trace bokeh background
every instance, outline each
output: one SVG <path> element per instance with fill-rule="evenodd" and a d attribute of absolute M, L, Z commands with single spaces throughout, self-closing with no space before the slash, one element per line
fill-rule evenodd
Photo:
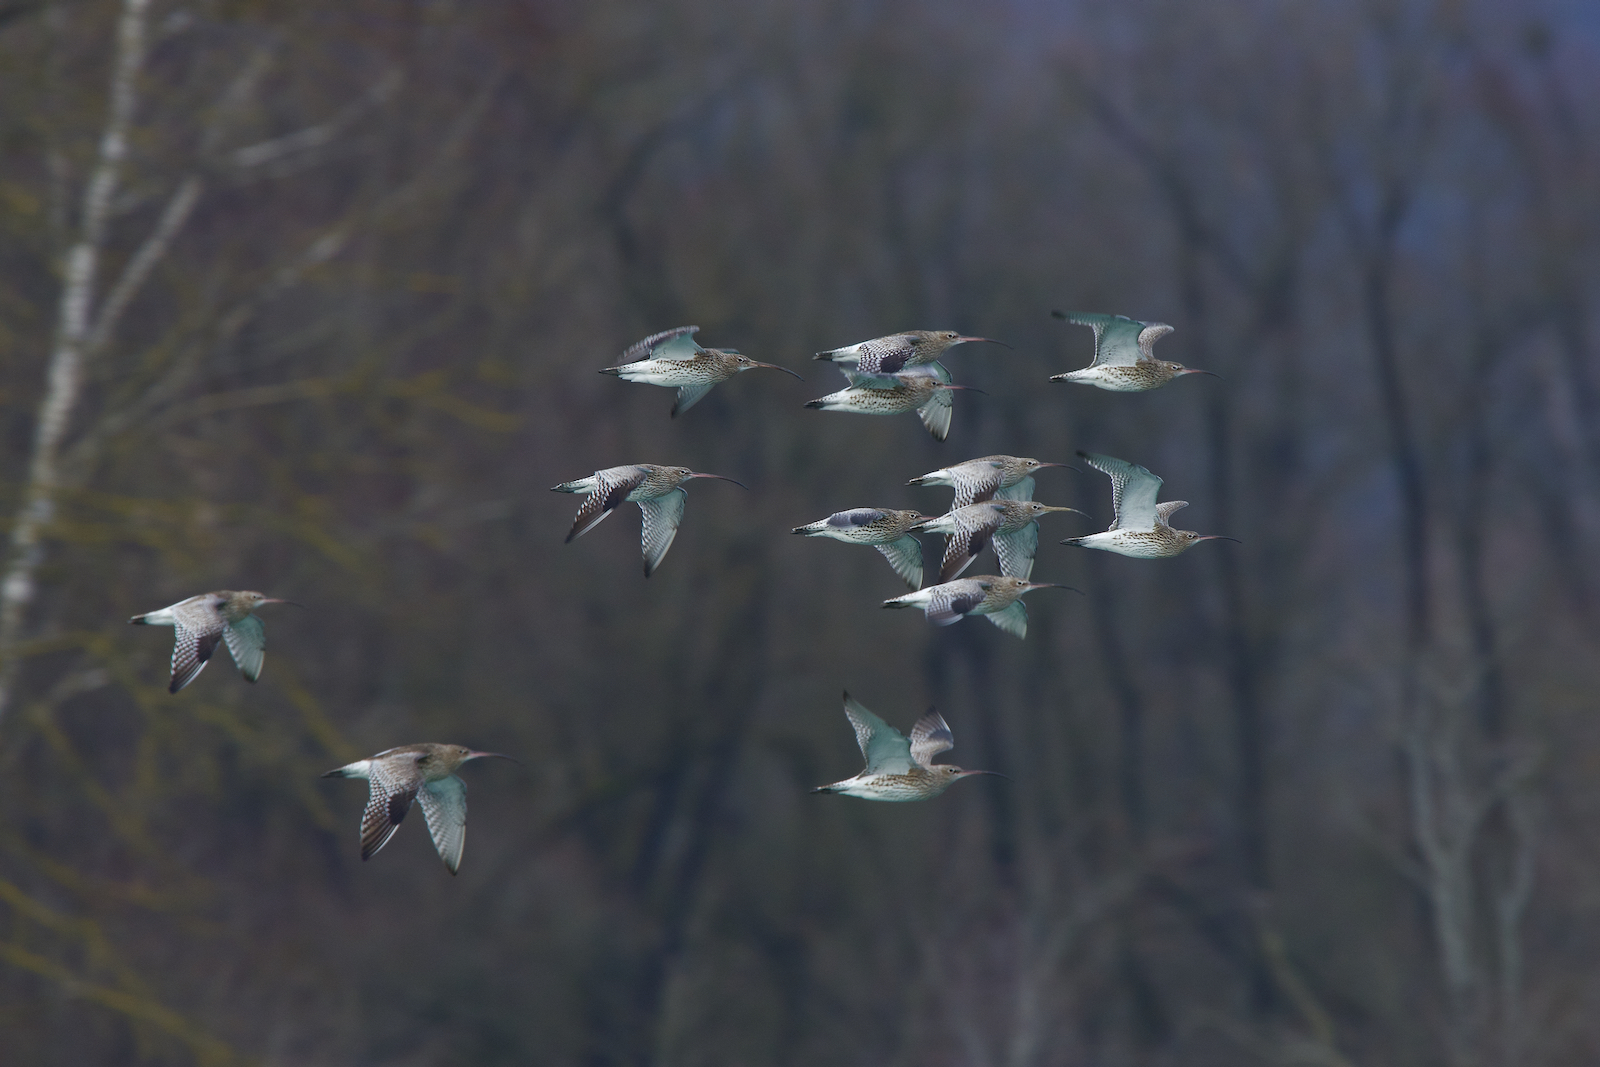
<path fill-rule="evenodd" d="M 7 1064 L 550 1065 L 1584 1065 L 1600 1061 L 1600 722 L 1600 364 L 1595 360 L 1600 191 L 1600 17 L 1576 0 L 1076 0 L 279 2 L 275 0 L 5 0 L 0 9 L 0 509 L 9 533 L 0 615 L 0 1056 Z M 1085 591 L 1035 593 L 1025 642 L 975 619 L 945 630 L 877 605 L 904 589 L 874 551 L 789 536 L 788 529 L 852 505 L 944 510 L 949 491 L 905 487 L 907 477 L 990 452 L 1068 461 L 1078 447 L 1127 457 L 1160 473 L 1186 527 L 1236 536 L 1168 561 L 1127 560 L 1055 544 L 1109 521 L 1106 478 L 1045 471 L 1036 496 L 1093 514 L 1047 518 L 1035 576 Z M 447 875 L 415 814 L 379 857 L 358 859 L 363 784 L 318 778 L 327 767 L 420 739 L 465 743 L 522 759 L 468 766 L 473 816 L 460 877 Z M 802 409 L 841 380 L 810 353 L 907 328 L 954 328 L 1011 343 L 955 349 L 956 424 L 939 444 L 910 416 L 871 419 Z M 806 793 L 860 767 L 838 696 L 844 688 L 902 728 L 935 703 L 956 731 L 955 762 L 1002 771 L 921 805 L 878 805 Z M 262 682 L 246 686 L 224 657 L 179 696 L 165 693 L 170 637 L 123 620 L 211 588 L 255 588 L 308 606 L 264 609 L 271 643 Z M 640 576 L 636 508 L 563 546 L 576 502 L 549 485 L 638 460 L 690 465 L 750 484 L 695 483 L 679 540 L 654 578 Z M 1051 319 L 1051 309 L 1116 311 L 1177 326 L 1162 355 L 1223 374 L 1131 396 L 1045 382 L 1089 361 L 1090 331 Z M 596 375 L 638 337 L 688 322 L 704 340 L 801 370 L 744 374 L 674 421 L 671 393 Z"/>

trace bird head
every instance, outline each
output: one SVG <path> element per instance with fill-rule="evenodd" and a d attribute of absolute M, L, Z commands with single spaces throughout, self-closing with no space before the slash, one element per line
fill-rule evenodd
<path fill-rule="evenodd" d="M 432 746 L 417 755 L 417 768 L 448 775 L 465 762 L 480 758 L 498 758 L 519 762 L 512 757 L 500 753 L 472 750 L 464 746 L 452 744 Z"/>
<path fill-rule="evenodd" d="M 1193 368 L 1188 368 L 1180 363 L 1168 361 L 1157 361 L 1164 370 L 1171 376 L 1178 376 L 1188 374 L 1203 374 L 1221 378 L 1222 376 L 1214 372 Z"/>
<path fill-rule="evenodd" d="M 1063 506 L 1052 506 L 1033 501 L 1026 501 L 1023 509 L 1025 513 L 1037 517 L 1054 512 L 1069 512 L 1084 514 L 1081 510 Z"/>
<path fill-rule="evenodd" d="M 755 368 L 762 368 L 779 370 L 799 379 L 804 380 L 798 373 L 781 366 L 754 360 L 741 354 L 735 354 L 736 372 L 741 372 Z"/>
<path fill-rule="evenodd" d="M 972 342 L 983 342 L 999 344 L 1003 347 L 1011 347 L 1001 342 L 985 337 L 961 335 L 956 331 L 947 331 L 918 331 L 921 343 L 936 352 L 942 352 L 948 348 L 958 344 Z"/>
<path fill-rule="evenodd" d="M 931 769 L 945 780 L 951 782 L 966 777 L 980 775 L 990 775 L 1005 778 L 1009 777 L 994 771 L 972 769 L 963 769 L 957 766 L 949 764 L 934 764 Z"/>
<path fill-rule="evenodd" d="M 1193 531 L 1179 530 L 1175 531 L 1182 540 L 1185 548 L 1197 542 L 1209 539 L 1223 539 L 1241 543 L 1240 539 L 1224 535 L 1201 535 Z"/>
<path fill-rule="evenodd" d="M 258 591 L 242 591 L 231 594 L 228 599 L 231 604 L 247 612 L 253 611 L 263 604 L 279 603 L 302 607 L 300 603 L 279 598 L 268 597 Z"/>

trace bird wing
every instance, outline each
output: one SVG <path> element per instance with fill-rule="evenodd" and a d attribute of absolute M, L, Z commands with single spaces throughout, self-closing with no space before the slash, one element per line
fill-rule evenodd
<path fill-rule="evenodd" d="M 1005 632 L 1024 639 L 1027 629 L 1027 611 L 1024 602 L 1019 599 L 1001 611 L 991 613 L 986 616 L 991 622 Z"/>
<path fill-rule="evenodd" d="M 1139 336 L 1143 324 L 1125 316 L 1094 313 L 1071 313 L 1066 320 L 1072 323 L 1092 327 L 1095 337 L 1095 352 L 1090 367 L 1110 365 L 1132 365 L 1140 359 Z"/>
<path fill-rule="evenodd" d="M 932 592 L 925 609 L 927 618 L 936 625 L 951 625 L 984 602 L 986 591 L 976 580 L 967 579 L 943 584 Z"/>
<path fill-rule="evenodd" d="M 642 484 L 646 476 L 646 471 L 637 466 L 606 469 L 595 473 L 596 486 L 584 501 L 566 538 L 568 543 L 587 532 L 602 521 L 618 507 L 635 488 Z"/>
<path fill-rule="evenodd" d="M 642 525 L 642 544 L 645 577 L 649 577 L 659 565 L 673 542 L 686 505 L 687 493 L 681 488 L 677 488 L 662 496 L 639 502 L 643 518 Z"/>
<path fill-rule="evenodd" d="M 1153 347 L 1155 342 L 1169 334 L 1174 332 L 1174 327 L 1164 323 L 1141 324 L 1142 328 L 1137 335 L 1136 343 L 1141 358 L 1147 360 L 1154 360 Z"/>
<path fill-rule="evenodd" d="M 828 526 L 841 529 L 865 527 L 884 518 L 886 513 L 878 509 L 866 508 L 859 508 L 830 515 L 825 521 Z"/>
<path fill-rule="evenodd" d="M 1155 505 L 1155 514 L 1159 522 L 1163 524 L 1169 523 L 1172 514 L 1188 505 L 1188 501 L 1168 501 Z"/>
<path fill-rule="evenodd" d="M 681 386 L 677 389 L 677 398 L 670 416 L 674 418 L 688 410 L 707 394 L 716 382 L 702 384 Z"/>
<path fill-rule="evenodd" d="M 921 544 L 915 537 L 908 534 L 892 542 L 875 546 L 899 576 L 914 590 L 921 588 L 923 577 L 923 564 Z"/>
<path fill-rule="evenodd" d="M 374 757 L 369 766 L 369 798 L 362 820 L 362 860 L 368 859 L 385 845 L 395 832 L 407 813 L 418 790 L 418 776 L 400 776 L 382 760 Z"/>
<path fill-rule="evenodd" d="M 225 626 L 223 633 L 228 649 L 240 671 L 247 681 L 254 683 L 258 680 L 264 663 L 264 650 L 265 644 L 264 625 L 259 618 L 251 614 L 238 621 Z"/>
<path fill-rule="evenodd" d="M 169 692 L 176 693 L 193 681 L 205 666 L 222 640 L 225 626 L 224 620 L 205 597 L 196 597 L 173 606 L 169 610 L 172 614 L 175 633 L 175 641 L 172 659 Z"/>
<path fill-rule="evenodd" d="M 438 780 L 426 782 L 417 793 L 432 839 L 441 858 L 452 874 L 457 872 L 463 852 L 467 809 L 465 782 L 455 774 Z"/>
<path fill-rule="evenodd" d="M 997 489 L 992 496 L 1001 499 L 1019 501 L 1031 501 L 1036 484 L 1032 475 L 1024 477 L 1010 487 Z"/>
<path fill-rule="evenodd" d="M 1026 580 L 1031 576 L 1039 538 L 1039 526 L 1037 522 L 1032 522 L 1018 530 L 1007 533 L 995 533 L 991 540 L 1000 564 L 1001 574 Z"/>
<path fill-rule="evenodd" d="M 861 373 L 841 368 L 841 372 L 847 380 L 850 387 L 859 389 L 892 390 L 899 388 L 902 384 L 898 378 L 892 375 L 882 374 Z"/>
<path fill-rule="evenodd" d="M 860 373 L 875 374 L 894 374 L 903 369 L 915 353 L 915 336 L 901 334 L 887 336 L 864 342 L 857 346 L 857 366 Z"/>
<path fill-rule="evenodd" d="M 910 734 L 910 750 L 912 759 L 922 767 L 929 767 L 933 757 L 954 747 L 953 735 L 948 725 L 939 713 L 931 709 L 917 721 Z"/>
<path fill-rule="evenodd" d="M 908 774 L 911 768 L 912 760 L 909 741 L 903 735 L 846 693 L 844 700 L 844 709 L 853 727 L 866 764 L 864 774 Z"/>
<path fill-rule="evenodd" d="M 1156 499 L 1163 480 L 1142 466 L 1107 455 L 1078 452 L 1090 465 L 1110 476 L 1113 486 L 1114 521 L 1108 529 L 1151 530 L 1155 528 L 1157 516 Z"/>
<path fill-rule="evenodd" d="M 922 406 L 917 409 L 922 422 L 936 440 L 944 441 L 947 437 L 953 413 L 953 398 L 951 390 L 937 389 Z M 941 363 L 934 362 L 914 369 L 910 373 L 923 373 L 933 376 L 943 383 L 950 384 L 953 379 Z"/>
<path fill-rule="evenodd" d="M 700 330 L 698 326 L 683 326 L 655 334 L 635 343 L 623 353 L 622 360 L 624 364 L 647 358 L 682 360 L 694 358 L 702 349 L 693 339 L 692 335 Z"/>
<path fill-rule="evenodd" d="M 955 530 L 947 535 L 941 569 L 941 583 L 955 580 L 970 565 L 989 543 L 1004 516 L 996 509 L 980 504 L 951 513 Z"/>

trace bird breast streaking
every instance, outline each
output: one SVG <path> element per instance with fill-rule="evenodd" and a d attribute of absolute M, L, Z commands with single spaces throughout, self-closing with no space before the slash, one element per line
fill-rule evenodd
<path fill-rule="evenodd" d="M 793 529 L 792 534 L 824 537 L 852 544 L 870 545 L 876 548 L 911 589 L 921 588 L 923 573 L 923 562 L 920 542 L 908 532 L 925 517 L 917 511 L 873 508 L 857 508 L 836 513 L 824 519 Z"/>
<path fill-rule="evenodd" d="M 969 615 L 984 615 L 1000 629 L 1019 638 L 1025 637 L 1027 629 L 1027 611 L 1021 598 L 1025 593 L 1042 588 L 1074 588 L 1053 583 L 1033 583 L 1016 577 L 985 575 L 971 578 L 962 578 L 884 601 L 882 607 L 895 609 L 921 607 L 930 621 L 937 625 L 950 625 Z"/>
<path fill-rule="evenodd" d="M 624 501 L 638 502 L 642 513 L 642 547 L 645 577 L 649 577 L 660 564 L 675 538 L 688 499 L 682 484 L 690 479 L 703 478 L 723 480 L 748 488 L 734 479 L 712 474 L 696 473 L 688 468 L 648 464 L 633 464 L 600 470 L 588 477 L 553 486 L 552 491 L 587 495 L 566 538 L 569 543 L 595 527 Z"/>
<path fill-rule="evenodd" d="M 954 747 L 953 735 L 945 720 L 932 708 L 914 724 L 909 739 L 844 692 L 844 710 L 853 727 L 866 764 L 862 772 L 851 778 L 813 789 L 817 793 L 836 793 L 875 801 L 905 802 L 929 799 L 940 794 L 960 778 L 997 772 L 962 769 L 954 765 L 931 763 L 933 757 Z"/>
<path fill-rule="evenodd" d="M 252 612 L 263 604 L 277 603 L 298 604 L 252 591 L 221 590 L 194 596 L 165 608 L 131 617 L 129 624 L 171 626 L 176 629 L 169 692 L 176 693 L 192 682 L 204 668 L 219 644 L 224 642 L 244 678 L 251 683 L 258 681 L 264 662 L 264 624 Z"/>
<path fill-rule="evenodd" d="M 1071 467 L 1066 464 L 1039 461 L 1033 458 L 996 455 L 966 461 L 909 480 L 907 485 L 955 487 L 955 495 L 952 510 L 994 498 L 1026 501 L 1031 499 L 1035 486 L 1033 474 L 1042 468 Z"/>
<path fill-rule="evenodd" d="M 1114 517 L 1111 526 L 1104 532 L 1066 539 L 1060 543 L 1103 550 L 1135 558 L 1161 558 L 1179 555 L 1196 543 L 1208 539 L 1239 540 L 1225 535 L 1200 535 L 1192 531 L 1174 529 L 1169 523 L 1170 515 L 1188 505 L 1186 501 L 1157 502 L 1157 494 L 1164 481 L 1142 466 L 1110 456 L 1079 451 L 1079 455 L 1092 467 L 1108 475 L 1112 481 Z"/>
<path fill-rule="evenodd" d="M 970 342 L 986 342 L 1010 348 L 1002 342 L 987 338 L 961 335 L 955 331 L 914 330 L 880 337 L 841 348 L 816 353 L 813 359 L 856 364 L 857 372 L 865 374 L 895 374 L 907 368 L 934 363 L 949 347 Z"/>
<path fill-rule="evenodd" d="M 1026 579 L 1031 576 L 1038 543 L 1038 518 L 1053 512 L 1083 513 L 1074 508 L 1051 506 L 1029 500 L 1024 501 L 992 499 L 954 509 L 945 515 L 922 520 L 916 528 L 922 532 L 942 533 L 947 536 L 939 581 L 948 582 L 958 577 L 988 545 L 993 547 L 1003 575 Z"/>
<path fill-rule="evenodd" d="M 942 441 L 947 437 L 953 411 L 952 390 L 973 388 L 952 384 L 947 370 L 936 362 L 909 368 L 896 374 L 867 374 L 843 371 L 848 383 L 847 388 L 809 402 L 804 406 L 825 410 L 877 415 L 892 415 L 915 411 L 934 438 Z"/>
<path fill-rule="evenodd" d="M 637 342 L 624 352 L 622 365 L 602 369 L 600 373 L 614 375 L 628 381 L 677 388 L 678 396 L 671 413 L 674 418 L 690 409 L 715 385 L 749 369 L 762 368 L 779 370 L 803 380 L 796 372 L 777 365 L 753 360 L 734 349 L 710 349 L 701 347 L 692 337 L 700 327 L 684 326 L 656 334 Z"/>
<path fill-rule="evenodd" d="M 1154 342 L 1174 331 L 1168 324 L 1135 320 L 1125 316 L 1094 313 L 1067 313 L 1056 311 L 1052 315 L 1072 323 L 1092 327 L 1095 339 L 1095 351 L 1091 364 L 1085 368 L 1053 376 L 1049 380 L 1081 383 L 1112 391 L 1136 392 L 1156 389 L 1183 374 L 1204 374 L 1220 377 L 1213 372 L 1185 367 L 1179 363 L 1155 359 L 1153 352 Z"/>
<path fill-rule="evenodd" d="M 322 777 L 360 778 L 369 781 L 369 797 L 362 819 L 362 860 L 367 860 L 388 842 L 409 810 L 413 800 L 419 800 L 437 852 L 452 875 L 458 871 L 463 851 L 467 808 L 465 782 L 453 772 L 467 761 L 482 758 L 513 759 L 498 753 L 477 751 L 453 744 L 423 743 L 389 749 L 370 757 L 327 772 Z"/>

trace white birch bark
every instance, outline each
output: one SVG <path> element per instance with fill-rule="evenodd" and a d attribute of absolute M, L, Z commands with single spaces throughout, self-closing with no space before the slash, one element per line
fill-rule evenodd
<path fill-rule="evenodd" d="M 0 584 L 0 721 L 13 698 L 26 613 L 37 592 L 36 574 L 44 555 L 44 535 L 55 518 L 60 480 L 59 455 L 83 387 L 85 360 L 94 328 L 92 316 L 102 254 L 112 206 L 122 174 L 132 119 L 138 100 L 138 80 L 145 61 L 150 0 L 123 0 L 118 26 L 107 121 L 100 139 L 95 166 L 84 194 L 77 239 L 66 252 L 56 336 L 49 362 L 46 388 L 38 413 L 29 471 L 12 529 L 9 550 Z"/>

